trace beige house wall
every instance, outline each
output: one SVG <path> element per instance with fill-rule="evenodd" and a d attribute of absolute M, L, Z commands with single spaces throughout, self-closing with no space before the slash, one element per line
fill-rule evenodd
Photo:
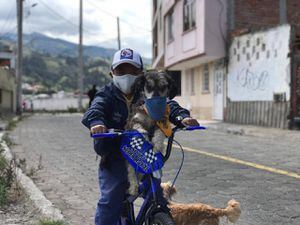
<path fill-rule="evenodd" d="M 175 100 L 179 102 L 180 105 L 190 110 L 192 116 L 198 119 L 205 120 L 212 120 L 213 98 L 213 80 L 214 66 L 213 62 L 208 64 L 209 72 L 209 91 L 203 91 L 203 86 L 204 68 L 205 64 L 189 69 L 182 71 L 182 83 L 181 85 L 182 95 L 175 98 Z M 194 89 L 194 93 L 192 93 L 192 82 L 190 73 L 191 69 L 194 69 L 194 83 L 193 81 Z"/>
<path fill-rule="evenodd" d="M 16 96 L 16 83 L 15 76 L 12 70 L 8 70 L 6 69 L 0 68 L 0 90 L 1 94 L 0 105 L 0 114 L 3 113 L 10 113 L 15 112 L 16 108 L 16 100 L 15 102 Z"/>

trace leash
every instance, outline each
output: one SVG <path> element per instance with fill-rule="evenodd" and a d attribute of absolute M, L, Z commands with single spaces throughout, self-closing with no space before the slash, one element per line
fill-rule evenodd
<path fill-rule="evenodd" d="M 173 181 L 171 186 L 171 190 L 173 188 L 180 172 L 182 168 L 184 161 L 185 156 L 184 153 L 183 149 L 180 143 L 175 140 L 172 141 L 174 142 L 180 147 L 182 154 L 182 160 L 179 168 Z"/>

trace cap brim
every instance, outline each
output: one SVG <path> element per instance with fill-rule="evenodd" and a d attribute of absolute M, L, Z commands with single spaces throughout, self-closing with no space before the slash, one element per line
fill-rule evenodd
<path fill-rule="evenodd" d="M 118 66 L 122 64 L 127 63 L 132 65 L 139 69 L 141 69 L 141 65 L 131 60 L 124 59 L 112 65 L 112 69 L 114 69 Z"/>

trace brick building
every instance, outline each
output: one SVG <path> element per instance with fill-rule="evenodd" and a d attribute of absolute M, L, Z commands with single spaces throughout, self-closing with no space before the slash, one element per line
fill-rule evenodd
<path fill-rule="evenodd" d="M 276 25 L 288 23 L 294 27 L 298 35 L 300 35 L 300 0 L 228 0 L 228 8 L 229 16 L 228 20 L 229 24 L 229 31 L 234 31 L 244 29 L 253 31 L 254 30 L 271 27 Z"/>
<path fill-rule="evenodd" d="M 289 93 L 285 93 L 285 96 L 290 94 L 290 99 L 286 100 L 286 105 L 288 105 L 288 111 L 286 114 L 284 111 L 277 100 L 280 98 L 280 93 L 274 93 L 274 100 L 271 102 L 266 102 L 262 101 L 258 102 L 243 102 L 243 105 L 252 104 L 258 115 L 250 114 L 257 118 L 264 116 L 261 111 L 266 109 L 266 104 L 269 104 L 270 108 L 266 110 L 273 112 L 268 115 L 268 117 L 274 117 L 273 115 L 278 113 L 277 119 L 272 118 L 273 122 L 265 122 L 259 119 L 247 118 L 247 113 L 242 110 L 248 107 L 241 106 L 237 111 L 238 104 L 231 104 L 227 100 L 227 106 L 225 112 L 225 119 L 232 122 L 247 123 L 253 124 L 277 127 L 287 127 L 282 125 L 288 123 L 290 128 L 296 126 L 300 118 L 300 45 L 300 0 L 228 0 L 228 32 L 231 39 L 242 34 L 252 33 L 261 31 L 283 24 L 291 24 L 291 30 L 289 36 L 289 51 L 287 56 L 290 61 L 289 66 L 289 74 L 290 78 L 289 89 Z M 235 110 L 235 115 L 239 111 L 241 115 L 238 115 L 236 119 L 234 119 L 232 114 Z M 244 117 L 244 120 L 240 119 Z"/>

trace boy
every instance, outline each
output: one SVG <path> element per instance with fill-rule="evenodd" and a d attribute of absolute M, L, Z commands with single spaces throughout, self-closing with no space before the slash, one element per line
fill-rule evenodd
<path fill-rule="evenodd" d="M 105 132 L 111 128 L 123 130 L 126 124 L 128 115 L 128 110 L 131 104 L 138 100 L 138 96 L 133 96 L 131 92 L 131 88 L 138 75 L 142 73 L 143 69 L 143 63 L 140 54 L 130 49 L 123 49 L 115 52 L 111 68 L 112 70 L 113 81 L 98 91 L 90 107 L 84 115 L 82 122 L 90 130 L 92 134 Z M 95 225 L 116 225 L 121 215 L 122 203 L 125 198 L 127 187 L 127 170 L 125 160 L 122 156 L 120 150 L 120 139 L 96 139 L 94 142 L 94 149 L 101 157 L 99 173 L 100 198 L 98 202 L 95 218 Z M 197 121 L 190 117 L 189 111 L 180 107 L 176 101 L 168 101 L 170 108 L 170 121 L 176 125 L 181 124 L 185 126 L 194 125 L 199 125 Z"/>

